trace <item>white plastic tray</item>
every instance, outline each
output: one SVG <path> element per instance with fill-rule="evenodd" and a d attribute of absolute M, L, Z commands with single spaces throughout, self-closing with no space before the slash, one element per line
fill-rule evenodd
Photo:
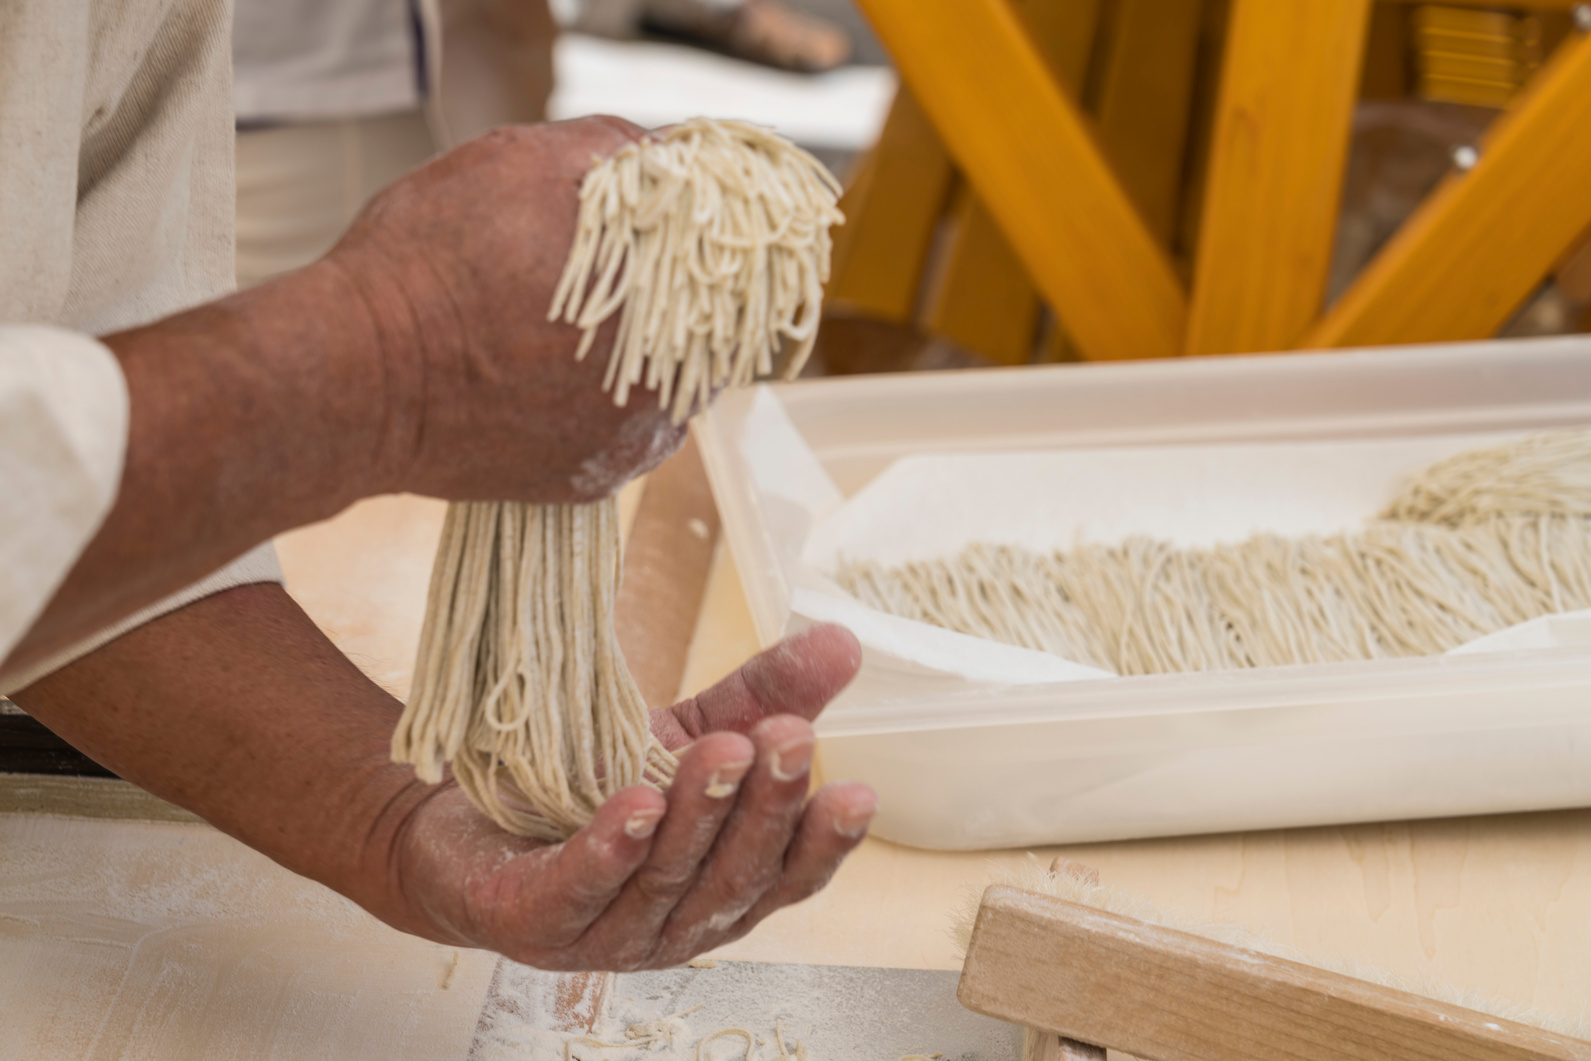
<path fill-rule="evenodd" d="M 916 686 L 862 680 L 819 719 L 820 753 L 826 776 L 866 779 L 882 796 L 876 834 L 924 848 L 971 849 L 1591 805 L 1591 649 L 1555 648 L 1520 652 L 1021 685 L 928 681 Z M 1546 428 L 1591 422 L 1591 339 L 1575 338 L 1337 352 L 821 380 L 775 388 L 791 422 L 843 493 L 853 494 L 898 457 L 926 452 L 1101 447 L 1305 439 L 1360 439 Z M 751 451 L 766 441 L 744 436 L 756 392 L 728 395 L 698 424 L 699 439 L 760 641 L 769 645 L 791 627 L 789 553 L 805 543 L 777 484 L 778 455 Z M 879 665 L 864 652 L 864 676 Z"/>

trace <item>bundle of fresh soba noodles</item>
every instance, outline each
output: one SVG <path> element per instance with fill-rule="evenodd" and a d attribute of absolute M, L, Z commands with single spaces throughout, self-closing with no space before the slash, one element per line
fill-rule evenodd
<path fill-rule="evenodd" d="M 607 796 L 638 781 L 666 786 L 676 760 L 649 732 L 648 708 L 627 669 L 614 635 L 613 610 L 621 563 L 616 501 L 586 505 L 455 503 L 449 509 L 434 567 L 411 693 L 392 743 L 393 760 L 413 764 L 422 780 L 440 781 L 447 763 L 471 800 L 504 828 L 521 835 L 559 841 L 585 825 Z M 713 392 L 773 372 L 775 357 L 787 351 L 786 376 L 798 373 L 816 338 L 839 188 L 813 157 L 767 130 L 737 122 L 697 119 L 666 130 L 595 163 L 582 183 L 577 232 L 549 313 L 583 329 L 578 357 L 586 357 L 602 322 L 621 314 L 604 385 L 622 405 L 636 386 L 654 391 L 677 422 L 706 405 Z"/>
<path fill-rule="evenodd" d="M 1441 460 L 1417 474 L 1376 520 L 1348 533 L 1292 538 L 1267 533 L 1233 544 L 1191 550 L 1142 536 L 1043 554 L 1015 547 L 974 544 L 958 555 L 887 567 L 872 563 L 844 563 L 835 577 L 860 601 L 881 610 L 972 635 L 1048 652 L 1127 675 L 1438 654 L 1481 636 L 1545 614 L 1591 607 L 1591 429 L 1575 429 L 1537 435 Z"/>

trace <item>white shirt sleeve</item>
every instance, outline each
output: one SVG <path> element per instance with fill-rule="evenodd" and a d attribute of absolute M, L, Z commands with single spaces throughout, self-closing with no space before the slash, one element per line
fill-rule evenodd
<path fill-rule="evenodd" d="M 120 367 L 107 347 L 81 334 L 46 326 L 0 326 L 0 482 L 7 514 L 0 521 L 0 659 L 7 655 L 34 622 L 108 512 L 118 491 L 128 427 L 128 395 Z"/>
<path fill-rule="evenodd" d="M 78 643 L 23 670 L 0 674 L 0 695 L 20 690 L 130 631 L 195 601 L 242 585 L 284 582 L 273 544 L 267 542 L 203 579 L 170 596 L 159 601 Z"/>
<path fill-rule="evenodd" d="M 0 326 L 0 487 L 5 494 L 6 514 L 0 521 L 0 659 L 4 658 L 35 621 L 110 510 L 120 481 L 128 427 L 128 395 L 120 368 L 111 352 L 96 340 L 71 331 L 45 326 Z M 0 693 L 20 689 L 133 629 L 195 600 L 244 584 L 283 581 L 272 544 L 266 543 L 197 583 L 24 670 L 0 675 Z"/>

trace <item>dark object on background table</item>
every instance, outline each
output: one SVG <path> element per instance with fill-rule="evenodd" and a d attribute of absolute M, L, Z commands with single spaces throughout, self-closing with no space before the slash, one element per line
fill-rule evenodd
<path fill-rule="evenodd" d="M 639 27 L 643 35 L 690 44 L 750 62 L 799 73 L 820 73 L 839 67 L 851 59 L 852 45 L 844 30 L 827 19 L 801 11 L 776 0 L 749 0 L 727 7 L 684 0 L 643 4 Z"/>
<path fill-rule="evenodd" d="M 0 699 L 0 760 L 0 773 L 114 778 L 114 774 L 87 757 L 36 720 L 15 708 L 10 701 Z"/>

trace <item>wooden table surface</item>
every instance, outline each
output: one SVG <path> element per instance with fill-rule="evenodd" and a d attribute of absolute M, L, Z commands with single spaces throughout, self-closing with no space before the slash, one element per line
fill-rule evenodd
<path fill-rule="evenodd" d="M 1553 1012 L 1591 1016 L 1591 810 L 1324 828 L 1078 846 L 1064 852 L 1098 867 L 1104 880 L 1201 919 L 1237 922 L 1307 951 L 1348 956 L 1396 971 L 1425 975 Z M 933 968 L 960 967 L 947 933 L 947 912 L 995 875 L 995 866 L 1030 856 L 1025 852 L 933 853 L 870 839 L 817 898 L 779 915 L 724 953 L 729 957 Z M 348 649 L 402 688 L 423 601 L 427 550 L 394 566 L 375 542 L 384 534 L 403 555 L 418 545 L 422 526 L 434 535 L 441 507 L 413 498 L 368 501 L 330 525 L 289 536 L 281 547 L 291 586 L 309 611 Z M 681 690 L 686 696 L 727 674 L 758 648 L 731 556 L 718 548 Z M 396 606 L 379 617 L 365 603 L 365 563 L 387 568 L 383 598 Z M 1046 861 L 1063 848 L 1035 852 Z"/>
<path fill-rule="evenodd" d="M 406 938 L 204 826 L 77 821 L 0 814 L 0 1061 L 16 1058 L 465 1057 L 495 959 Z M 1200 919 L 1236 922 L 1309 952 L 1343 956 L 1570 1017 L 1591 1018 L 1591 810 L 1089 845 L 1065 849 L 1068 856 L 1098 866 L 1103 880 Z M 960 965 L 947 931 L 951 911 L 995 876 L 1000 865 L 1059 852 L 932 853 L 869 839 L 815 899 L 779 914 L 719 956 L 744 959 L 950 969 Z M 333 520 L 286 536 L 278 542 L 290 590 L 331 637 L 378 681 L 400 695 L 405 689 L 443 505 L 409 496 L 365 501 Z M 757 648 L 732 560 L 721 546 L 714 559 L 681 691 L 688 694 L 727 673 Z"/>

